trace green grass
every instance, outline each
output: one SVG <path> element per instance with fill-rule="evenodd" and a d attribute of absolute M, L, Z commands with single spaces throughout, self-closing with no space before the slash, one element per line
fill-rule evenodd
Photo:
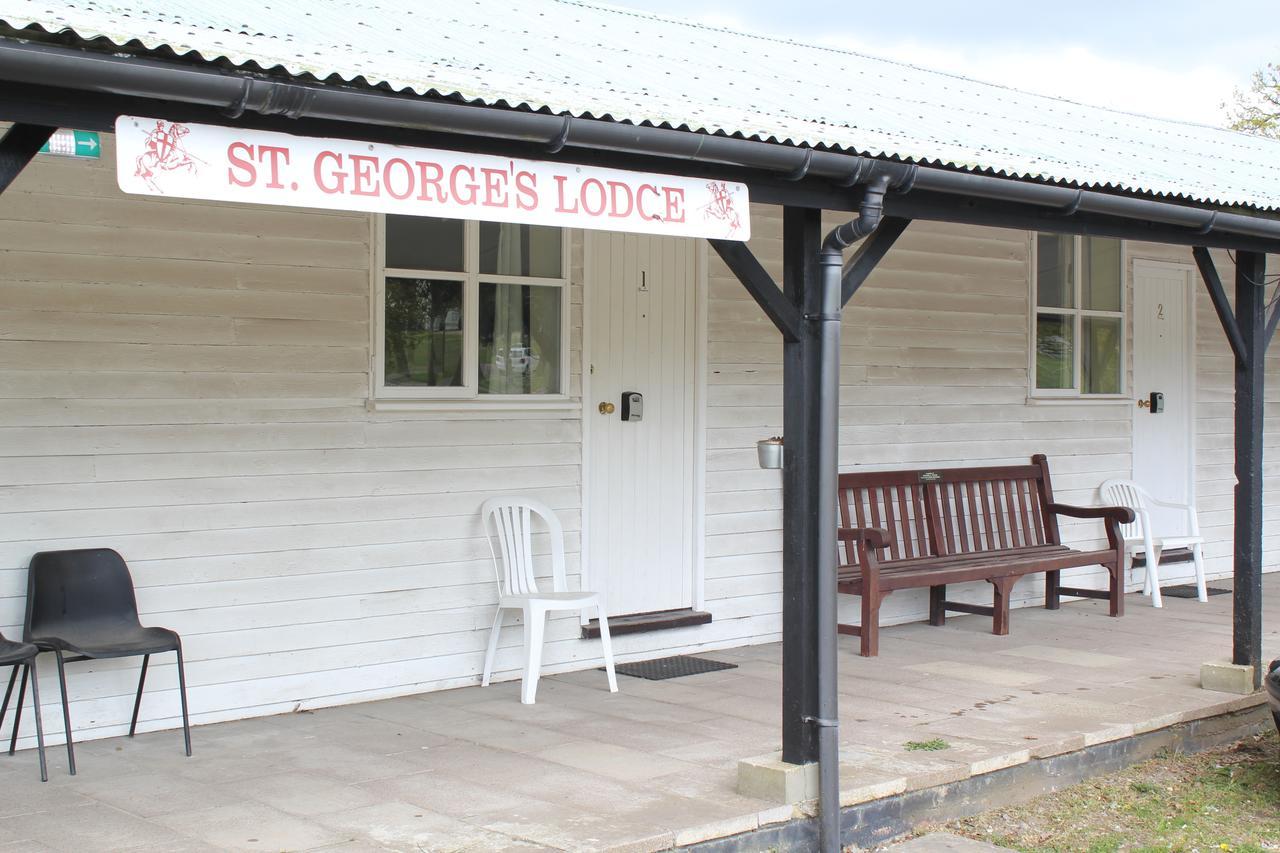
<path fill-rule="evenodd" d="M 1227 851 L 1249 853 L 1280 850 L 1280 743 L 1273 732 L 1228 747 L 1194 755 L 1166 754 L 1123 771 L 1094 779 L 1014 807 L 992 811 L 948 825 L 947 830 L 1029 853 L 1148 851 Z"/>
<path fill-rule="evenodd" d="M 908 751 L 938 751 L 950 748 L 950 744 L 944 740 L 938 738 L 925 741 L 909 741 L 903 744 L 903 748 Z"/>

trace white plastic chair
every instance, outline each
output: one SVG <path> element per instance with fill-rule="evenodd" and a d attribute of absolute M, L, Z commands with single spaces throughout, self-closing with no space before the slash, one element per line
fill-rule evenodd
<path fill-rule="evenodd" d="M 1114 479 L 1103 482 L 1099 489 L 1104 504 L 1127 506 L 1135 511 L 1135 522 L 1120 526 L 1125 545 L 1125 568 L 1131 568 L 1134 554 L 1139 552 L 1145 555 L 1146 571 L 1143 593 L 1151 596 L 1153 607 L 1162 607 L 1159 573 L 1160 556 L 1166 551 L 1176 548 L 1190 548 L 1192 553 L 1199 601 L 1206 602 L 1207 598 L 1202 551 L 1203 538 L 1200 534 L 1196 511 L 1193 505 L 1158 500 L 1134 481 Z M 1186 535 L 1157 535 L 1153 529 L 1149 507 L 1156 506 L 1182 510 L 1187 516 Z"/>
<path fill-rule="evenodd" d="M 553 511 L 543 503 L 520 496 L 500 496 L 485 500 L 481 510 L 485 533 L 490 545 L 499 591 L 499 600 L 484 662 L 482 687 L 489 684 L 505 610 L 521 610 L 523 615 L 525 660 L 522 683 L 521 702 L 533 705 L 540 669 L 546 614 L 551 611 L 595 609 L 598 616 L 602 649 L 610 691 L 618 692 L 608 626 L 602 594 L 589 591 L 567 591 L 562 527 Z M 550 538 L 553 592 L 543 592 L 538 589 L 534 571 L 532 518 L 540 516 L 547 528 Z"/>

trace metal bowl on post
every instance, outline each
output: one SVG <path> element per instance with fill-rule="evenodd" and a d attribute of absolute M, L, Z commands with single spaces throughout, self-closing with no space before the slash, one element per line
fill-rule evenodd
<path fill-rule="evenodd" d="M 781 469 L 783 465 L 783 437 L 776 436 L 771 438 L 758 441 L 757 446 L 759 467 L 766 469 Z"/>

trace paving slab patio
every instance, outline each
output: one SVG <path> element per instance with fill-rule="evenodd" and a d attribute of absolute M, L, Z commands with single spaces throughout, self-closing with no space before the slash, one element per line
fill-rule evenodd
<path fill-rule="evenodd" d="M 67 776 L 64 751 L 50 748 L 50 783 L 39 783 L 34 750 L 0 759 L 0 848 L 19 850 L 324 850 L 328 851 L 659 850 L 756 829 L 810 813 L 812 805 L 790 806 L 742 796 L 736 790 L 737 762 L 779 749 L 782 649 L 774 644 L 707 652 L 739 668 L 663 682 L 619 677 L 620 693 L 608 694 L 603 674 L 594 670 L 544 677 L 535 706 L 520 705 L 518 681 L 202 727 L 194 731 L 194 757 L 184 758 L 174 731 L 86 742 L 77 749 L 79 775 Z M 841 801 L 846 805 L 943 784 L 1138 733 L 1248 707 L 1259 699 L 1207 692 L 1198 686 L 1199 665 L 1230 648 L 1230 597 L 1166 600 L 1162 611 L 1131 594 L 1124 619 L 1109 619 L 1101 601 L 1074 602 L 1059 611 L 1016 610 L 1010 636 L 994 637 L 984 617 L 952 617 L 944 628 L 915 624 L 886 629 L 879 658 L 859 658 L 848 638 L 841 639 Z M 1280 575 L 1265 582 L 1267 650 L 1280 655 Z M 961 850 L 949 838 L 907 849 Z M 945 741 L 944 750 L 910 750 L 905 743 Z M 45 715 L 54 741 L 60 736 L 56 713 Z"/>

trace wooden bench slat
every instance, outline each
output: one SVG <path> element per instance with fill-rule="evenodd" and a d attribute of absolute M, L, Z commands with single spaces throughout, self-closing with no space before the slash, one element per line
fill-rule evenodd
<path fill-rule="evenodd" d="M 881 589 L 890 590 L 986 580 L 1094 565 L 1103 565 L 1112 552 L 1104 551 L 1079 551 L 1065 549 L 1036 556 L 1025 555 L 1015 558 L 1000 558 L 997 554 L 988 560 L 976 560 L 945 566 L 920 565 L 912 566 L 885 566 L 879 575 Z M 847 586 L 861 585 L 861 572 L 853 568 L 849 574 L 838 575 L 838 583 Z"/>
<path fill-rule="evenodd" d="M 1027 544 L 1022 538 L 1022 529 L 1019 524 L 1018 517 L 1017 503 L 1015 499 L 1015 486 L 1018 481 L 1008 479 L 1004 484 L 1005 504 L 1010 533 L 1010 541 L 1011 547 L 1021 547 Z"/>
<path fill-rule="evenodd" d="M 951 553 L 962 552 L 966 550 L 964 543 L 968 536 L 963 505 L 962 491 L 953 484 L 947 484 L 954 506 L 953 518 L 958 526 L 958 540 Z"/>
<path fill-rule="evenodd" d="M 969 518 L 972 530 L 972 548 L 967 542 L 962 546 L 961 551 L 984 550 L 990 550 L 983 547 L 981 539 L 981 529 L 979 525 L 977 510 L 975 486 L 973 482 L 964 483 L 966 493 Z"/>
<path fill-rule="evenodd" d="M 989 483 L 987 487 L 990 494 L 991 515 L 995 518 L 999 537 L 999 548 L 1006 549 L 1013 547 L 1008 538 L 1005 522 L 1005 516 L 1002 505 L 1000 488 L 1005 481 L 997 480 Z"/>

